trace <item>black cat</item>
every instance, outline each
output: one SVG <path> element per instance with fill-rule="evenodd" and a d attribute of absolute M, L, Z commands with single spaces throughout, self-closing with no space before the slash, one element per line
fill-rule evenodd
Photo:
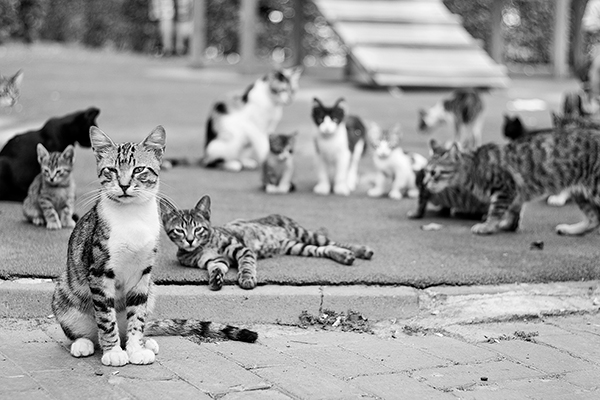
<path fill-rule="evenodd" d="M 519 116 L 511 117 L 505 114 L 504 113 L 503 128 L 503 133 L 504 137 L 510 140 L 516 140 L 520 138 L 524 137 L 528 135 L 532 135 L 542 133 L 550 133 L 554 131 L 554 128 L 544 128 L 533 130 L 528 129 L 522 122 Z"/>
<path fill-rule="evenodd" d="M 90 108 L 63 116 L 49 119 L 41 129 L 20 134 L 10 139 L 0 151 L 0 200 L 23 201 L 27 195 L 27 190 L 34 179 L 40 172 L 40 167 L 37 158 L 37 144 L 41 143 L 49 152 L 62 151 L 69 145 L 74 145 L 76 141 L 83 147 L 91 147 L 89 135 L 90 127 L 96 125 L 96 118 L 100 112 L 99 108 L 91 107 Z"/>

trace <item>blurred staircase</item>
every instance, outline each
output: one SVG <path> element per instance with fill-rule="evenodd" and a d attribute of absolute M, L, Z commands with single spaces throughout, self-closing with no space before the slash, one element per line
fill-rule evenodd
<path fill-rule="evenodd" d="M 462 25 L 460 17 L 450 12 L 441 0 L 313 0 L 321 12 L 348 48 L 347 78 L 362 84 L 376 86 L 425 87 L 475 87 L 502 88 L 508 85 L 509 80 L 504 66 L 495 63 L 475 39 L 468 34 Z"/>

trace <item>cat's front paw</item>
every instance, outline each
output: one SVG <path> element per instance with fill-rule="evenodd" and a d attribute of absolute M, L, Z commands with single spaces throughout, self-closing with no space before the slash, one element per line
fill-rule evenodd
<path fill-rule="evenodd" d="M 158 354 L 159 350 L 159 346 L 157 342 L 153 339 L 146 339 L 144 345 L 145 348 L 150 350 L 154 352 L 154 354 Z"/>
<path fill-rule="evenodd" d="M 46 225 L 46 228 L 50 230 L 59 230 L 63 227 L 62 226 L 59 220 L 55 221 L 48 221 Z"/>
<path fill-rule="evenodd" d="M 45 225 L 45 221 L 43 217 L 35 217 L 32 219 L 32 223 L 37 226 L 43 226 Z"/>
<path fill-rule="evenodd" d="M 389 198 L 396 200 L 400 200 L 404 197 L 403 196 L 400 190 L 393 190 L 388 193 Z"/>
<path fill-rule="evenodd" d="M 367 246 L 362 246 L 354 252 L 356 257 L 362 259 L 369 260 L 373 257 L 374 253 L 372 249 Z"/>
<path fill-rule="evenodd" d="M 150 364 L 155 361 L 155 353 L 153 350 L 146 348 L 140 348 L 128 354 L 130 364 L 143 365 Z"/>
<path fill-rule="evenodd" d="M 248 290 L 253 289 L 256 287 L 257 283 L 256 277 L 251 275 L 241 274 L 238 280 L 239 286 L 244 289 Z"/>
<path fill-rule="evenodd" d="M 372 187 L 374 188 L 370 188 L 367 192 L 367 195 L 370 197 L 379 197 L 383 195 L 383 191 L 380 189 L 376 187 Z"/>
<path fill-rule="evenodd" d="M 74 220 L 70 217 L 67 218 L 61 222 L 63 228 L 73 229 L 74 228 L 76 224 Z"/>
<path fill-rule="evenodd" d="M 225 161 L 222 165 L 222 168 L 227 171 L 234 172 L 240 172 L 243 168 L 243 164 L 238 160 L 227 160 L 229 161 Z"/>
<path fill-rule="evenodd" d="M 420 189 L 413 188 L 407 190 L 407 197 L 410 198 L 418 198 L 420 193 L 419 190 Z"/>
<path fill-rule="evenodd" d="M 72 356 L 77 357 L 85 357 L 94 354 L 94 343 L 90 339 L 84 338 L 79 338 L 72 343 L 70 348 L 70 352 Z"/>
<path fill-rule="evenodd" d="M 471 232 L 475 234 L 481 235 L 492 234 L 498 232 L 499 228 L 496 224 L 482 223 L 477 223 L 479 224 L 475 224 L 471 229 Z"/>
<path fill-rule="evenodd" d="M 350 190 L 346 184 L 342 183 L 340 184 L 336 184 L 334 188 L 334 193 L 337 195 L 346 196 L 350 195 Z"/>
<path fill-rule="evenodd" d="M 342 264 L 347 265 L 352 265 L 356 257 L 354 252 L 346 249 L 335 249 L 331 254 L 331 258 L 335 261 Z"/>
<path fill-rule="evenodd" d="M 322 182 L 318 184 L 313 188 L 314 193 L 321 195 L 329 195 L 331 191 L 331 187 L 329 183 L 323 182 Z"/>
<path fill-rule="evenodd" d="M 258 168 L 259 164 L 256 160 L 248 158 L 249 159 L 243 159 L 241 162 L 242 165 L 244 169 L 246 169 L 253 170 Z"/>
<path fill-rule="evenodd" d="M 222 270 L 218 268 L 216 268 L 210 273 L 209 280 L 209 289 L 213 291 L 221 290 L 224 282 L 224 275 Z"/>
<path fill-rule="evenodd" d="M 419 219 L 423 217 L 423 213 L 418 210 L 411 210 L 407 212 L 407 217 L 410 219 Z"/>
<path fill-rule="evenodd" d="M 108 366 L 121 366 L 126 365 L 129 361 L 129 357 L 126 351 L 122 350 L 119 346 L 119 348 L 115 348 L 111 350 L 104 353 L 101 359 L 102 364 Z"/>
<path fill-rule="evenodd" d="M 561 207 L 565 205 L 570 198 L 570 193 L 568 192 L 562 192 L 557 195 L 552 195 L 548 197 L 547 202 L 548 205 L 556 207 Z"/>

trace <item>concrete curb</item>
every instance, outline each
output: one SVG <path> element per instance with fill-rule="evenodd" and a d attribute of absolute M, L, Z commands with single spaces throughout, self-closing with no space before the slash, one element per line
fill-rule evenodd
<path fill-rule="evenodd" d="M 596 312 L 600 303 L 600 281 L 542 284 L 519 284 L 492 286 L 439 287 L 420 290 L 408 287 L 376 286 L 260 286 L 247 292 L 236 286 L 225 286 L 221 291 L 211 292 L 204 286 L 157 286 L 157 299 L 153 318 L 192 318 L 242 324 L 298 324 L 298 316 L 305 310 L 316 316 L 325 309 L 341 312 L 351 310 L 359 312 L 371 321 L 394 320 L 409 320 L 425 326 L 441 326 L 453 323 L 466 323 L 505 319 L 522 315 L 549 315 L 570 312 Z M 47 317 L 52 313 L 50 305 L 54 285 L 50 280 L 30 279 L 20 279 L 0 282 L 0 317 L 23 318 Z"/>

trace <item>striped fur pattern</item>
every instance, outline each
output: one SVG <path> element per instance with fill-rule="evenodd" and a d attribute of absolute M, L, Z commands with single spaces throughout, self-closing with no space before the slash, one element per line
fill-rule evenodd
<path fill-rule="evenodd" d="M 273 71 L 255 81 L 241 96 L 236 96 L 227 101 L 220 101 L 215 104 L 207 121 L 206 131 L 205 152 L 202 162 L 206 167 L 218 167 L 232 171 L 239 171 L 243 169 L 255 169 L 263 163 L 267 156 L 269 149 L 268 135 L 275 132 L 283 114 L 283 107 L 291 103 L 298 88 L 298 84 L 303 68 L 299 67 L 285 68 Z"/>
<path fill-rule="evenodd" d="M 312 118 L 317 128 L 317 133 L 315 139 L 317 158 L 318 182 L 312 191 L 321 195 L 329 195 L 333 189 L 334 194 L 346 196 L 356 189 L 358 178 L 358 168 L 360 160 L 366 149 L 366 137 L 367 129 L 363 120 L 353 115 L 347 115 L 346 104 L 344 98 L 340 98 L 330 107 L 326 106 L 317 98 L 313 98 Z"/>
<path fill-rule="evenodd" d="M 395 199 L 401 199 L 404 197 L 414 198 L 418 196 L 419 192 L 416 183 L 416 173 L 426 166 L 428 160 L 418 153 L 406 152 L 402 149 L 401 144 L 402 130 L 400 124 L 397 124 L 392 127 L 387 129 L 371 129 L 368 136 L 370 144 L 373 148 L 373 161 L 377 171 L 375 185 L 371 188 L 367 192 L 370 197 L 379 197 L 387 193 L 390 198 Z M 387 180 L 391 180 L 391 187 L 386 191 Z"/>
<path fill-rule="evenodd" d="M 54 230 L 64 228 L 72 228 L 76 225 L 73 219 L 75 196 L 75 184 L 72 174 L 74 159 L 74 147 L 69 144 L 63 152 L 50 152 L 39 142 L 37 148 L 38 160 L 41 170 L 29 187 L 28 194 L 23 203 L 23 213 L 27 220 L 38 226 L 44 226 L 48 229 Z"/>
<path fill-rule="evenodd" d="M 556 228 L 557 234 L 570 235 L 583 235 L 597 228 L 600 222 L 600 135 L 594 130 L 561 128 L 555 133 L 531 135 L 519 140 L 513 141 L 503 146 L 491 143 L 472 151 L 462 152 L 455 144 L 449 151 L 432 159 L 426 168 L 424 182 L 427 189 L 435 194 L 449 187 L 463 187 L 483 199 L 490 198 L 490 205 L 485 222 L 476 224 L 471 228 L 474 234 L 491 234 L 501 231 L 514 231 L 518 228 L 523 204 L 544 195 L 555 194 L 565 189 L 571 189 L 575 201 L 584 215 L 584 220 L 574 224 L 559 224 Z"/>
<path fill-rule="evenodd" d="M 104 365 L 119 366 L 129 363 L 138 364 L 148 364 L 154 361 L 158 346 L 154 340 L 144 338 L 145 322 L 154 302 L 150 274 L 155 262 L 160 232 L 159 210 L 157 200 L 159 185 L 159 169 L 165 145 L 165 131 L 159 125 L 140 143 L 115 144 L 106 134 L 96 127 L 90 128 L 90 137 L 97 166 L 97 173 L 101 186 L 96 203 L 77 223 L 69 239 L 66 271 L 58 278 L 52 302 L 53 311 L 66 336 L 73 341 L 70 353 L 76 357 L 93 355 L 95 345 L 99 345 L 103 353 L 101 360 Z"/>
<path fill-rule="evenodd" d="M 262 188 L 268 193 L 289 193 L 295 189 L 294 185 L 292 181 L 294 170 L 293 154 L 297 132 L 289 134 L 278 133 L 269 135 L 269 153 L 262 166 Z"/>
<path fill-rule="evenodd" d="M 423 218 L 427 210 L 428 203 L 432 205 L 438 210 L 441 215 L 480 220 L 486 215 L 489 207 L 489 199 L 482 200 L 476 196 L 470 191 L 461 186 L 449 186 L 439 192 L 433 193 L 425 186 L 426 167 L 416 173 L 416 180 L 419 193 L 417 208 L 408 212 L 408 217 L 415 219 Z M 430 140 L 431 154 L 430 163 L 442 156 L 448 151 L 445 147 L 441 146 L 433 139 Z"/>
<path fill-rule="evenodd" d="M 423 133 L 429 133 L 437 127 L 445 123 L 453 124 L 455 133 L 454 142 L 459 142 L 464 149 L 473 149 L 481 145 L 482 141 L 482 131 L 484 119 L 484 104 L 478 91 L 472 88 L 457 89 L 448 97 L 441 100 L 428 110 L 419 109 L 419 131 Z"/>
<path fill-rule="evenodd" d="M 9 77 L 5 77 L 0 74 L 0 107 L 10 107 L 14 106 L 17 102 L 20 95 L 20 87 L 22 82 L 23 76 L 23 70 L 18 70 L 13 76 Z"/>
<path fill-rule="evenodd" d="M 294 255 L 308 257 L 325 257 L 345 265 L 351 265 L 356 258 L 371 259 L 373 251 L 365 246 L 337 243 L 320 233 L 308 231 L 290 218 L 279 215 L 273 215 L 249 221 L 236 220 L 216 228 L 210 223 L 211 205 L 209 196 L 203 196 L 192 210 L 179 210 L 167 201 L 161 201 L 163 225 L 168 237 L 178 246 L 177 257 L 180 263 L 185 266 L 207 269 L 209 277 L 209 289 L 214 290 L 221 290 L 224 278 L 230 266 L 238 267 L 238 285 L 245 289 L 253 289 L 257 283 L 257 274 L 256 267 L 257 259 L 272 257 L 278 255 Z"/>

